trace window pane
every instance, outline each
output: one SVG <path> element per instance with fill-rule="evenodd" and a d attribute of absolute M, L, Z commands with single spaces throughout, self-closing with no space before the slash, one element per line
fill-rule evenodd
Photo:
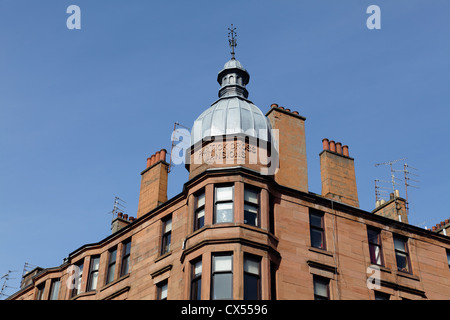
<path fill-rule="evenodd" d="M 322 234 L 322 231 L 314 229 L 311 229 L 311 247 L 322 248 L 323 250 L 324 246 Z"/>
<path fill-rule="evenodd" d="M 409 271 L 408 260 L 406 255 L 402 253 L 396 252 L 396 258 L 397 266 L 398 270 L 407 272 Z"/>
<path fill-rule="evenodd" d="M 206 210 L 202 209 L 198 211 L 197 212 L 197 218 L 200 218 L 204 217 L 205 213 L 205 211 Z"/>
<path fill-rule="evenodd" d="M 395 238 L 394 239 L 394 246 L 396 250 L 399 250 L 403 252 L 407 252 L 405 250 L 405 244 L 406 244 L 404 240 L 403 239 Z"/>
<path fill-rule="evenodd" d="M 109 260 L 110 263 L 114 263 L 116 261 L 116 257 L 117 251 L 115 248 L 113 251 L 110 251 Z"/>
<path fill-rule="evenodd" d="M 259 298 L 259 277 L 257 276 L 252 275 L 248 274 L 244 274 L 244 299 L 247 300 L 258 300 Z"/>
<path fill-rule="evenodd" d="M 244 206 L 244 210 L 252 213 L 257 214 L 258 212 L 258 207 L 253 205 L 245 204 Z"/>
<path fill-rule="evenodd" d="M 447 256 L 449 268 L 450 268 L 450 249 L 447 249 Z"/>
<path fill-rule="evenodd" d="M 201 282 L 202 266 L 202 262 L 203 261 L 199 260 L 198 261 L 193 263 L 192 266 L 192 271 L 191 292 L 191 299 L 196 300 L 200 300 L 201 298 Z"/>
<path fill-rule="evenodd" d="M 167 220 L 166 219 L 164 226 L 164 233 L 166 233 L 170 231 L 171 231 L 172 225 L 172 220 L 171 218 Z"/>
<path fill-rule="evenodd" d="M 249 225 L 256 226 L 257 226 L 257 215 L 250 213 L 246 211 L 244 214 L 244 223 Z"/>
<path fill-rule="evenodd" d="M 258 222 L 257 208 L 256 210 L 253 208 L 249 208 L 245 207 L 244 216 L 244 223 L 250 225 L 257 226 Z M 251 210 L 246 210 L 249 209 Z"/>
<path fill-rule="evenodd" d="M 80 264 L 78 267 L 78 276 L 75 289 L 77 294 L 81 292 L 81 283 L 82 279 L 83 269 L 84 264 Z"/>
<path fill-rule="evenodd" d="M 160 299 L 162 300 L 167 299 L 167 296 L 168 286 L 167 282 L 166 282 L 162 284 L 160 288 Z"/>
<path fill-rule="evenodd" d="M 170 251 L 171 237 L 171 233 L 165 234 L 162 240 L 162 254 L 166 253 Z"/>
<path fill-rule="evenodd" d="M 100 257 L 97 257 L 93 259 L 92 262 L 92 266 L 91 270 L 98 270 L 99 267 Z"/>
<path fill-rule="evenodd" d="M 197 227 L 198 229 L 203 227 L 204 225 L 204 216 L 202 216 L 202 217 L 198 219 L 197 223 Z"/>
<path fill-rule="evenodd" d="M 129 270 L 129 262 L 130 258 L 128 255 L 124 260 L 123 258 L 122 265 L 121 275 L 123 275 L 128 274 Z"/>
<path fill-rule="evenodd" d="M 201 194 L 197 197 L 197 208 L 201 207 L 201 206 L 205 205 L 205 194 L 203 193 Z"/>
<path fill-rule="evenodd" d="M 191 295 L 191 299 L 194 300 L 201 300 L 201 278 L 198 278 L 192 282 Z"/>
<path fill-rule="evenodd" d="M 251 274 L 259 275 L 260 263 L 260 259 L 252 257 L 245 257 L 244 262 L 244 272 L 253 273 Z"/>
<path fill-rule="evenodd" d="M 323 297 L 324 298 L 328 298 L 328 288 L 329 280 L 327 279 L 318 278 L 314 278 L 314 292 L 315 296 Z"/>
<path fill-rule="evenodd" d="M 132 241 L 128 241 L 125 245 L 124 250 L 124 255 L 128 255 L 130 254 L 131 242 Z"/>
<path fill-rule="evenodd" d="M 379 233 L 377 231 L 371 230 L 369 228 L 368 233 L 368 239 L 369 243 L 380 244 L 379 241 Z"/>
<path fill-rule="evenodd" d="M 381 257 L 381 250 L 379 246 L 374 245 L 370 245 L 369 247 L 370 251 L 371 263 L 375 264 L 380 265 L 382 264 Z"/>
<path fill-rule="evenodd" d="M 57 300 L 58 298 L 59 289 L 60 285 L 60 281 L 59 279 L 57 280 L 53 280 L 52 282 L 50 295 L 49 299 L 52 300 Z"/>
<path fill-rule="evenodd" d="M 322 216 L 314 214 L 310 214 L 310 222 L 311 226 L 317 227 L 320 228 L 322 227 Z"/>
<path fill-rule="evenodd" d="M 232 270 L 232 256 L 230 255 L 225 255 L 223 256 L 219 255 L 213 257 L 213 272 L 217 272 L 230 271 Z"/>
<path fill-rule="evenodd" d="M 95 290 L 97 286 L 98 274 L 98 272 L 95 272 L 91 274 L 90 289 L 91 290 Z"/>
<path fill-rule="evenodd" d="M 386 293 L 376 291 L 374 292 L 375 296 L 375 300 L 390 300 L 390 295 Z"/>
<path fill-rule="evenodd" d="M 218 203 L 216 206 L 216 223 L 231 222 L 233 222 L 233 204 L 231 203 Z"/>
<path fill-rule="evenodd" d="M 45 287 L 44 284 L 38 286 L 38 291 L 36 299 L 38 300 L 42 300 L 43 299 L 43 295 Z"/>
<path fill-rule="evenodd" d="M 233 196 L 233 187 L 231 186 L 227 187 L 220 187 L 216 188 L 216 201 L 221 201 L 232 200 Z"/>
<path fill-rule="evenodd" d="M 202 272 L 202 262 L 201 260 L 197 262 L 196 262 L 193 267 L 193 272 L 194 276 L 197 276 L 201 274 Z"/>
<path fill-rule="evenodd" d="M 230 273 L 222 273 L 218 274 L 213 275 L 213 290 L 212 299 L 232 299 L 232 274 Z"/>
<path fill-rule="evenodd" d="M 107 283 L 109 283 L 113 281 L 114 279 L 115 268 L 115 264 L 114 264 L 110 266 L 108 270 L 107 281 Z"/>
<path fill-rule="evenodd" d="M 244 193 L 244 200 L 248 202 L 255 203 L 253 204 L 258 204 L 258 192 L 254 191 L 255 190 L 250 190 L 246 189 Z"/>

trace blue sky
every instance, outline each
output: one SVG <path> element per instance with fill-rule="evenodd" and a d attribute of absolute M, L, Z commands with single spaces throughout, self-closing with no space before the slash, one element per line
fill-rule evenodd
<path fill-rule="evenodd" d="M 146 158 L 161 148 L 170 149 L 174 121 L 190 128 L 198 115 L 217 99 L 217 73 L 230 57 L 227 36 L 228 28 L 232 22 L 238 29 L 236 57 L 250 73 L 249 98 L 265 113 L 273 102 L 297 111 L 306 118 L 306 142 L 310 191 L 321 194 L 319 155 L 322 148 L 321 140 L 326 137 L 349 145 L 350 156 L 354 156 L 360 207 L 371 212 L 375 203 L 374 179 L 389 180 L 389 166 L 374 167 L 376 163 L 405 158 L 409 165 L 419 169 L 419 189 L 409 188 L 410 224 L 429 227 L 450 217 L 446 202 L 450 189 L 449 147 L 450 49 L 450 2 L 443 0 L 400 0 L 282 1 L 246 0 L 211 1 L 85 0 L 58 1 L 0 0 L 0 7 L 0 265 L 0 275 L 15 269 L 9 285 L 17 288 L 25 261 L 43 267 L 59 266 L 67 255 L 84 244 L 100 241 L 110 234 L 111 212 L 115 195 L 126 201 L 126 214 L 136 216 L 141 172 L 146 166 Z M 176 166 L 169 176 L 169 197 L 179 194 L 188 177 L 184 166 Z M 81 30 L 70 30 L 66 27 L 67 7 L 73 3 L 81 8 Z M 381 8 L 381 30 L 368 30 L 366 8 L 373 3 Z M 404 197 L 404 187 L 399 185 L 400 193 Z"/>

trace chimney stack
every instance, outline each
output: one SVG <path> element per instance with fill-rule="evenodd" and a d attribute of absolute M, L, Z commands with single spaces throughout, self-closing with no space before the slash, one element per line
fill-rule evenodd
<path fill-rule="evenodd" d="M 147 158 L 147 168 L 141 172 L 141 183 L 138 207 L 137 214 L 137 218 L 143 215 L 167 201 L 168 166 L 170 165 L 166 161 L 166 156 L 167 152 L 164 148 Z"/>
<path fill-rule="evenodd" d="M 354 159 L 349 156 L 348 146 L 346 145 L 342 146 L 342 142 L 335 142 L 334 140 L 322 139 L 323 150 L 320 154 L 321 179 L 322 183 L 322 196 L 356 207 L 359 207 L 354 164 Z"/>
<path fill-rule="evenodd" d="M 306 155 L 305 130 L 305 118 L 299 115 L 298 111 L 291 111 L 291 109 L 282 107 L 272 103 L 270 110 L 265 114 L 270 122 L 272 129 L 278 130 L 278 142 L 279 168 L 274 177 L 277 183 L 304 192 L 308 192 L 307 160 Z"/>
<path fill-rule="evenodd" d="M 114 233 L 120 230 L 126 226 L 130 223 L 134 221 L 134 217 L 129 217 L 128 219 L 128 215 L 121 212 L 120 211 L 117 215 L 117 217 L 112 221 L 111 225 L 112 233 Z"/>
<path fill-rule="evenodd" d="M 450 236 L 450 219 L 444 219 L 446 220 L 442 221 L 434 226 L 432 227 L 432 231 L 434 232 L 448 236 Z"/>
<path fill-rule="evenodd" d="M 376 208 L 371 212 L 377 215 L 386 217 L 395 220 L 406 223 L 408 223 L 408 216 L 406 206 L 406 200 L 400 197 L 399 190 L 396 190 L 392 193 L 390 193 L 390 199 L 387 201 L 383 200 L 379 200 L 379 202 L 376 206 Z"/>

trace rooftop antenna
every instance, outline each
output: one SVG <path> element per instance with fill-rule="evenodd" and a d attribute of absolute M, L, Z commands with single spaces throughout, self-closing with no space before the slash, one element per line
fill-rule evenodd
<path fill-rule="evenodd" d="M 393 168 L 393 164 L 398 162 L 401 161 L 406 160 L 406 158 L 401 158 L 403 159 L 399 159 L 386 162 L 380 163 L 375 164 L 375 167 L 377 167 L 381 165 L 388 165 L 390 166 L 391 176 L 391 182 L 393 189 L 394 195 L 395 197 L 395 185 L 397 185 L 399 184 L 395 181 L 401 181 L 400 179 L 396 178 L 394 174 L 395 170 Z"/>
<path fill-rule="evenodd" d="M 378 201 L 383 200 L 385 200 L 381 198 L 385 197 L 388 192 L 385 188 L 380 186 L 379 183 L 381 182 L 385 182 L 390 183 L 390 181 L 380 180 L 381 179 L 376 179 L 374 180 L 375 184 L 375 193 L 376 203 L 378 203 Z"/>
<path fill-rule="evenodd" d="M 405 190 L 406 210 L 409 215 L 409 208 L 408 191 L 408 187 L 419 188 L 418 186 L 415 186 L 409 183 L 409 181 L 419 182 L 421 181 L 415 180 L 410 178 L 409 175 L 417 176 L 418 177 L 419 175 L 412 173 L 408 170 L 409 168 L 417 171 L 419 169 L 409 166 L 406 162 L 403 167 L 404 178 L 405 186 Z"/>
<path fill-rule="evenodd" d="M 9 295 L 5 293 L 5 290 L 9 288 L 13 289 L 17 289 L 18 288 L 14 287 L 8 285 L 8 281 L 11 280 L 15 279 L 17 278 L 12 278 L 10 277 L 11 273 L 16 272 L 18 271 L 8 270 L 8 272 L 0 278 L 0 280 L 3 280 L 3 284 L 0 291 L 0 297 L 7 296 L 5 297 L 9 296 Z"/>
<path fill-rule="evenodd" d="M 398 202 L 397 198 L 398 198 L 397 194 L 396 185 L 400 185 L 395 181 L 401 181 L 400 179 L 396 178 L 394 172 L 395 174 L 396 170 L 394 170 L 393 165 L 394 164 L 400 161 L 406 160 L 406 158 L 400 158 L 402 159 L 393 160 L 381 163 L 379 163 L 375 164 L 375 168 L 376 167 L 383 165 L 389 165 L 391 174 L 391 179 L 390 183 L 392 184 L 393 194 L 394 199 L 395 203 L 395 207 L 397 210 L 398 218 L 401 223 L 401 216 L 398 210 L 399 205 Z"/>
<path fill-rule="evenodd" d="M 24 265 L 22 275 L 22 279 L 24 276 L 24 275 L 33 269 L 37 267 L 36 265 L 31 264 L 27 262 L 25 262 Z"/>
<path fill-rule="evenodd" d="M 231 28 L 228 28 L 229 32 L 228 35 L 229 41 L 229 45 L 231 49 L 231 53 L 233 61 L 235 58 L 235 49 L 237 46 L 237 40 L 236 42 L 237 33 L 235 32 L 236 28 L 233 27 L 233 24 L 231 24 Z"/>
<path fill-rule="evenodd" d="M 401 172 L 404 174 L 405 194 L 405 203 L 406 211 L 409 215 L 409 208 L 408 191 L 408 187 L 419 188 L 419 187 L 410 184 L 409 181 L 420 182 L 417 180 L 412 179 L 408 176 L 411 175 L 419 177 L 417 176 L 419 175 L 412 173 L 407 169 L 409 168 L 415 170 L 419 170 L 410 166 L 406 163 L 404 163 L 403 167 L 404 168 L 400 170 L 396 170 L 391 168 L 391 172 Z"/>
<path fill-rule="evenodd" d="M 184 148 L 189 147 L 190 143 L 190 129 L 183 125 L 178 122 L 175 122 L 173 131 L 171 139 L 172 141 L 168 171 L 170 173 L 172 168 L 174 164 L 180 164 L 185 160 L 179 157 L 180 150 L 185 150 Z"/>
<path fill-rule="evenodd" d="M 121 199 L 117 196 L 115 196 L 114 204 L 113 209 L 112 211 L 108 212 L 108 214 L 112 214 L 112 220 L 114 220 L 119 212 L 123 212 L 126 207 L 120 202 L 126 203 L 125 201 Z"/>

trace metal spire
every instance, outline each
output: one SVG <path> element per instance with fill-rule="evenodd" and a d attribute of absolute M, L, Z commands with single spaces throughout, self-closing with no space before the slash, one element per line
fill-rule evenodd
<path fill-rule="evenodd" d="M 233 27 L 233 24 L 231 24 L 231 28 L 228 28 L 229 31 L 228 36 L 229 40 L 229 44 L 231 48 L 231 51 L 232 59 L 235 59 L 235 54 L 234 50 L 237 45 L 236 38 L 237 35 L 235 31 L 237 29 Z"/>

